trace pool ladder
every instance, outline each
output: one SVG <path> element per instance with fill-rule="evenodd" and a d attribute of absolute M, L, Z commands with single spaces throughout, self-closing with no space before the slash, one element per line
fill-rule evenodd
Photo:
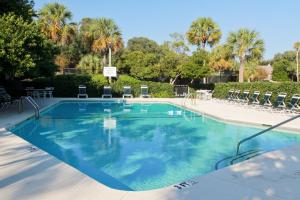
<path fill-rule="evenodd" d="M 31 105 L 32 105 L 35 111 L 35 118 L 39 118 L 40 114 L 40 108 L 39 106 L 34 99 L 30 96 L 27 96 L 23 98 L 30 104 Z"/>
<path fill-rule="evenodd" d="M 182 103 L 184 107 L 189 101 L 190 99 L 191 103 L 191 104 L 195 105 L 196 103 L 196 94 L 194 93 L 190 93 L 186 95 L 183 100 L 183 103 Z"/>
<path fill-rule="evenodd" d="M 227 161 L 227 164 L 231 165 L 240 160 L 247 160 L 263 153 L 265 152 L 261 150 L 251 150 L 244 152 L 240 153 L 240 148 L 242 144 L 254 138 L 263 134 L 280 126 L 297 119 L 298 118 L 300 118 L 300 114 L 298 114 L 288 119 L 270 127 L 264 130 L 250 136 L 244 139 L 240 140 L 237 144 L 235 155 L 226 157 L 220 160 L 215 164 L 215 168 L 216 170 L 219 169 L 220 165 L 221 164 Z"/>

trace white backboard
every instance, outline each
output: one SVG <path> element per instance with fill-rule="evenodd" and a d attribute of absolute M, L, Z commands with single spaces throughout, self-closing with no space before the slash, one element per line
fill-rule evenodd
<path fill-rule="evenodd" d="M 116 67 L 104 67 L 103 70 L 103 75 L 106 77 L 116 77 L 117 76 Z"/>

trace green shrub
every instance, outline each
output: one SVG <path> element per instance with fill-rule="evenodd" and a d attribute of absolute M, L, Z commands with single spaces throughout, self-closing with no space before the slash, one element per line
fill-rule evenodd
<path fill-rule="evenodd" d="M 114 95 L 118 96 L 122 96 L 123 90 L 123 86 L 127 85 L 132 87 L 132 91 L 134 96 L 137 97 L 140 95 L 140 86 L 143 85 L 147 85 L 149 88 L 149 94 L 153 97 L 158 97 L 163 98 L 174 97 L 173 86 L 173 85 L 167 83 L 163 83 L 147 81 L 141 81 L 132 77 L 125 75 L 120 75 L 118 79 L 115 83 L 112 84 Z"/>
<path fill-rule="evenodd" d="M 54 91 L 53 95 L 56 97 L 76 97 L 78 93 L 78 86 L 81 85 L 86 85 L 87 87 L 87 92 L 90 98 L 91 97 L 99 97 L 102 93 L 102 88 L 107 82 L 106 78 L 102 75 L 59 75 L 49 78 L 38 78 L 28 81 L 23 81 L 23 86 L 25 87 L 32 86 L 36 88 L 53 87 L 55 88 Z"/>
<path fill-rule="evenodd" d="M 149 89 L 149 93 L 150 93 L 152 97 L 163 98 L 167 98 L 174 97 L 174 89 L 173 85 L 166 83 L 153 82 L 147 81 L 149 82 L 142 82 L 143 85 L 148 85 Z M 139 92 L 140 94 L 140 89 Z"/>
<path fill-rule="evenodd" d="M 100 74 L 90 75 L 75 75 L 59 75 L 49 78 L 38 78 L 31 80 L 26 80 L 22 81 L 23 90 L 26 87 L 32 86 L 36 88 L 54 87 L 54 97 L 76 97 L 78 93 L 78 85 L 86 85 L 89 97 L 101 97 L 103 90 L 103 86 L 108 84 L 107 78 Z M 121 75 L 115 82 L 111 84 L 113 92 L 113 96 L 121 97 L 123 92 L 123 86 L 127 85 L 132 87 L 133 95 L 137 98 L 140 94 L 140 85 L 148 85 L 149 89 L 149 93 L 154 97 L 174 97 L 173 86 L 167 83 L 163 83 L 146 81 L 141 81 L 132 77 L 125 75 Z"/>
<path fill-rule="evenodd" d="M 266 91 L 270 91 L 273 93 L 272 96 L 271 101 L 274 102 L 277 96 L 280 92 L 286 92 L 288 95 L 286 99 L 288 101 L 289 101 L 293 94 L 300 94 L 300 85 L 299 83 L 287 82 L 278 83 L 262 82 L 253 82 L 251 83 L 219 83 L 215 84 L 215 88 L 214 90 L 213 97 L 223 99 L 227 98 L 228 91 L 231 89 L 235 89 L 235 90 L 239 89 L 242 93 L 245 90 L 250 90 L 250 95 L 252 95 L 255 90 L 257 90 L 261 92 L 260 100 L 262 100 L 263 96 L 263 95 Z"/>
<path fill-rule="evenodd" d="M 139 96 L 139 90 L 141 83 L 141 81 L 132 77 L 125 75 L 120 75 L 117 80 L 112 85 L 113 92 L 115 96 L 122 96 L 123 90 L 123 86 L 131 86 L 133 95 L 135 96 Z"/>

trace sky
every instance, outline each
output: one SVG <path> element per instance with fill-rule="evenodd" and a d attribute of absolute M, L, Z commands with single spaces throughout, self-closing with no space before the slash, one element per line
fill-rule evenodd
<path fill-rule="evenodd" d="M 253 29 L 260 33 L 260 38 L 264 40 L 266 50 L 264 56 L 265 59 L 270 59 L 277 53 L 292 49 L 293 43 L 300 40 L 300 0 L 55 0 L 35 0 L 35 9 L 38 10 L 47 3 L 52 2 L 57 2 L 65 5 L 73 14 L 72 22 L 78 22 L 85 17 L 95 18 L 104 17 L 112 18 L 120 28 L 125 42 L 132 37 L 142 36 L 147 37 L 161 44 L 165 41 L 170 40 L 170 34 L 175 32 L 185 34 L 193 21 L 199 17 L 211 17 L 220 27 L 223 34 L 221 43 L 225 43 L 228 34 L 241 28 L 246 28 Z"/>

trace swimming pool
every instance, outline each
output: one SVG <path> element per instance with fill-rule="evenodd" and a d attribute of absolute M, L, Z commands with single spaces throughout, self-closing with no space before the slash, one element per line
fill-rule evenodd
<path fill-rule="evenodd" d="M 244 125 L 225 123 L 193 112 L 171 104 L 155 103 L 126 103 L 118 101 L 63 101 L 42 112 L 38 120 L 31 118 L 15 126 L 11 131 L 38 147 L 107 186 L 115 189 L 141 191 L 164 187 L 184 181 L 214 171 L 215 163 L 225 157 L 234 154 L 236 145 L 238 141 L 257 132 L 261 129 Z M 277 131 L 273 131 L 258 137 L 243 145 L 241 150 L 260 149 L 267 151 L 281 148 L 300 141 L 300 135 Z"/>

